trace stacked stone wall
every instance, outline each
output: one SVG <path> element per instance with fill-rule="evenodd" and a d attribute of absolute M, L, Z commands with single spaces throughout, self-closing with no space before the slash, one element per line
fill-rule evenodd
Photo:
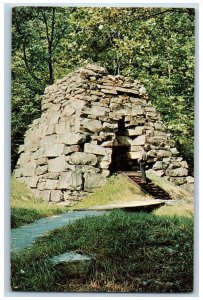
<path fill-rule="evenodd" d="M 53 202 L 65 202 L 66 205 L 70 205 L 84 197 L 105 183 L 106 177 L 110 175 L 110 165 L 112 161 L 112 152 L 114 147 L 127 145 L 129 149 L 128 156 L 130 162 L 137 161 L 142 145 L 145 145 L 152 168 L 157 175 L 165 177 L 179 185 L 193 185 L 193 178 L 188 175 L 188 167 L 187 162 L 183 160 L 175 146 L 174 142 L 170 137 L 159 115 L 151 104 L 144 88 L 139 81 L 121 76 L 109 76 L 104 68 L 94 65 L 87 65 L 46 88 L 43 96 L 41 117 L 33 121 L 25 135 L 24 143 L 19 149 L 20 156 L 15 171 L 15 176 L 28 184 L 37 196 Z M 118 124 L 122 120 L 126 131 L 122 135 L 118 135 Z"/>

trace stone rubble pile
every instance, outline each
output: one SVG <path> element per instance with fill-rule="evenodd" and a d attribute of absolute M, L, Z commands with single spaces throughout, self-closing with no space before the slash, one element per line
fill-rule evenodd
<path fill-rule="evenodd" d="M 15 177 L 27 183 L 37 196 L 53 202 L 63 202 L 67 205 L 71 205 L 75 202 L 86 196 L 105 183 L 106 177 L 110 175 L 110 167 L 112 160 L 114 147 L 124 146 L 128 147 L 129 161 L 136 164 L 142 145 L 146 147 L 152 168 L 157 175 L 166 177 L 168 180 L 184 186 L 193 185 L 193 177 L 188 176 L 188 164 L 184 161 L 175 147 L 175 143 L 165 131 L 165 127 L 155 109 L 149 100 L 144 87 L 136 80 L 118 75 L 116 76 L 109 75 L 103 67 L 88 64 L 85 68 L 81 68 L 64 78 L 49 86 L 45 90 L 42 102 L 42 112 L 41 117 L 33 121 L 25 135 L 24 144 L 20 146 L 19 151 L 20 156 L 15 171 Z M 119 134 L 119 124 L 122 120 L 125 131 Z"/>

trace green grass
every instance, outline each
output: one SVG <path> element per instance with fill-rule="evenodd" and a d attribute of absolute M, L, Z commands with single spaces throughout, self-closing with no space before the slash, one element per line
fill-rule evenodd
<path fill-rule="evenodd" d="M 56 204 L 51 204 L 41 199 L 36 198 L 28 187 L 25 183 L 19 181 L 13 177 L 11 179 L 11 227 L 13 228 L 21 226 L 26 224 L 31 223 L 41 218 L 65 212 L 68 209 L 63 208 Z"/>
<path fill-rule="evenodd" d="M 71 207 L 64 208 L 57 204 L 47 202 L 41 199 L 34 197 L 32 192 L 25 183 L 19 181 L 13 177 L 11 179 L 11 227 L 13 228 L 21 226 L 35 221 L 38 219 L 49 216 L 62 213 L 74 209 L 80 209 L 89 207 L 97 205 L 103 205 L 117 202 L 135 200 L 141 200 L 150 199 L 149 196 L 145 195 L 139 188 L 133 185 L 125 178 L 121 176 L 112 176 L 107 179 L 107 183 L 104 187 L 99 188 L 92 194 L 78 203 L 77 203 Z"/>
<path fill-rule="evenodd" d="M 86 208 L 97 205 L 104 205 L 123 202 L 139 200 L 148 200 L 152 198 L 145 194 L 140 190 L 140 188 L 133 184 L 128 180 L 124 177 L 120 175 L 116 175 L 118 176 L 112 176 L 107 179 L 107 183 L 103 186 L 99 188 L 92 194 L 73 206 L 72 209 L 79 209 Z"/>
<path fill-rule="evenodd" d="M 30 249 L 24 250 L 18 254 L 12 254 L 12 261 L 11 280 L 13 290 L 22 291 L 68 291 L 133 292 L 191 292 L 193 284 L 193 217 L 175 217 L 157 216 L 153 214 L 141 213 L 130 213 L 119 211 L 114 211 L 110 213 L 99 217 L 91 217 L 79 220 L 73 224 L 54 231 L 40 239 Z M 56 255 L 70 250 L 76 250 L 94 256 L 95 262 L 91 270 L 87 276 L 78 278 L 73 278 L 56 271 L 49 262 L 49 258 Z"/>
<path fill-rule="evenodd" d="M 147 177 L 150 179 L 156 184 L 162 188 L 169 193 L 173 200 L 183 200 L 185 204 L 186 203 L 193 203 L 194 199 L 194 195 L 191 193 L 180 187 L 175 185 L 174 183 L 170 182 L 163 178 L 155 175 L 152 170 L 148 170 L 150 171 L 147 171 Z"/>

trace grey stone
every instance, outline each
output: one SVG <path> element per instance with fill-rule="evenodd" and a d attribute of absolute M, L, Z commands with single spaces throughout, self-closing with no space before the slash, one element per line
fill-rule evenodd
<path fill-rule="evenodd" d="M 105 184 L 106 181 L 104 177 L 100 174 L 98 174 L 86 173 L 84 176 L 85 181 L 84 186 L 84 190 L 87 191 L 91 191 Z"/>
<path fill-rule="evenodd" d="M 137 126 L 133 129 L 128 129 L 127 131 L 129 136 L 135 136 L 142 135 L 144 128 L 143 126 Z"/>
<path fill-rule="evenodd" d="M 67 132 L 67 133 L 59 135 L 57 139 L 58 144 L 59 143 L 63 143 L 67 145 L 79 144 L 85 141 L 85 136 L 79 133 Z"/>
<path fill-rule="evenodd" d="M 47 173 L 48 169 L 48 165 L 38 165 L 36 169 L 36 175 L 42 175 L 46 173 Z"/>
<path fill-rule="evenodd" d="M 59 180 L 58 187 L 58 189 L 78 190 L 82 189 L 81 188 L 82 182 L 82 174 L 78 172 L 67 172 L 65 173 L 61 173 Z"/>
<path fill-rule="evenodd" d="M 100 155 L 107 155 L 109 151 L 108 150 L 108 149 L 98 145 L 96 145 L 89 143 L 85 143 L 84 150 L 84 152 L 89 153 Z"/>
<path fill-rule="evenodd" d="M 29 187 L 34 188 L 38 187 L 37 186 L 37 185 L 39 178 L 38 176 L 32 176 L 34 177 L 29 177 L 26 179 L 26 183 L 27 183 Z"/>
<path fill-rule="evenodd" d="M 186 168 L 180 167 L 180 168 L 169 170 L 168 169 L 166 174 L 169 176 L 174 177 L 178 177 L 187 176 L 188 174 L 188 170 Z"/>
<path fill-rule="evenodd" d="M 163 162 L 159 161 L 157 161 L 153 166 L 153 170 L 159 170 L 163 169 Z"/>
<path fill-rule="evenodd" d="M 37 163 L 33 160 L 29 162 L 28 162 L 23 166 L 22 170 L 23 176 L 35 176 L 36 164 Z"/>
<path fill-rule="evenodd" d="M 61 191 L 57 190 L 52 190 L 51 192 L 50 201 L 55 202 L 60 202 L 64 200 L 63 195 L 63 193 Z"/>
<path fill-rule="evenodd" d="M 54 144 L 54 146 L 53 144 L 51 148 L 50 146 L 46 148 L 45 149 L 44 156 L 47 157 L 56 157 L 62 155 L 64 152 L 65 145 L 63 144 Z"/>
<path fill-rule="evenodd" d="M 49 190 L 55 190 L 56 189 L 58 184 L 58 180 L 54 180 L 50 179 L 51 180 L 46 180 L 44 185 L 44 189 Z"/>
<path fill-rule="evenodd" d="M 186 177 L 170 177 L 170 181 L 178 185 L 181 185 L 186 183 Z"/>
<path fill-rule="evenodd" d="M 90 266 L 93 261 L 93 258 L 89 256 L 72 251 L 71 252 L 67 252 L 54 257 L 50 260 L 53 265 L 57 269 L 61 271 L 65 274 L 69 276 L 75 276 L 84 275 L 88 273 Z"/>
<path fill-rule="evenodd" d="M 52 173 L 53 172 L 62 172 L 66 170 L 67 163 L 65 157 L 66 156 L 62 156 L 52 159 L 50 159 L 48 163 L 48 172 Z"/>
<path fill-rule="evenodd" d="M 116 76 L 108 75 L 105 69 L 91 64 L 57 81 L 51 86 L 46 88 L 42 103 L 42 116 L 31 123 L 25 135 L 24 144 L 19 149 L 20 156 L 14 174 L 20 180 L 27 183 L 36 194 L 43 195 L 48 201 L 65 202 L 70 205 L 91 193 L 97 187 L 105 183 L 105 178 L 110 174 L 109 167 L 112 161 L 112 151 L 116 146 L 129 146 L 128 154 L 129 160 L 138 159 L 142 145 L 148 152 L 148 161 L 153 167 L 154 172 L 169 179 L 175 180 L 177 184 L 192 184 L 193 177 L 188 176 L 188 166 L 181 156 L 177 157 L 178 153 L 170 134 L 165 132 L 165 127 L 159 115 L 149 99 L 145 89 L 138 81 L 120 75 Z M 123 119 L 124 124 L 122 132 L 119 128 Z"/>
<path fill-rule="evenodd" d="M 159 158 L 166 157 L 170 157 L 171 156 L 171 152 L 166 150 L 158 150 L 157 153 L 157 157 L 161 157 Z"/>
<path fill-rule="evenodd" d="M 88 153 L 82 152 L 78 152 L 71 154 L 69 158 L 69 163 L 77 165 L 90 165 L 95 166 L 97 162 L 97 158 L 96 155 Z"/>
<path fill-rule="evenodd" d="M 194 183 L 194 178 L 191 176 L 187 176 L 186 179 L 188 184 Z"/>
<path fill-rule="evenodd" d="M 132 141 L 131 145 L 135 146 L 133 145 L 137 146 L 140 145 L 144 145 L 145 143 L 145 135 L 140 135 L 142 136 L 139 136 Z"/>
<path fill-rule="evenodd" d="M 82 126 L 86 129 L 87 129 L 92 132 L 96 132 L 101 130 L 102 129 L 102 125 L 101 121 L 97 120 L 93 120 L 89 121 Z"/>

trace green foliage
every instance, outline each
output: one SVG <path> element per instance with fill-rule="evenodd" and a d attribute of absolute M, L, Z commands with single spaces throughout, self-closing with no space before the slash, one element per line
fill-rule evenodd
<path fill-rule="evenodd" d="M 60 7 L 15 7 L 13 11 L 13 49 L 12 72 L 13 81 L 12 94 L 12 156 L 13 160 L 12 167 L 14 167 L 17 157 L 17 148 L 23 141 L 23 134 L 31 121 L 40 115 L 40 98 L 46 85 L 63 76 L 78 67 L 90 62 L 95 62 L 107 68 L 110 74 L 120 74 L 140 79 L 146 87 L 150 97 L 172 134 L 184 156 L 192 161 L 193 157 L 194 129 L 194 20 L 195 13 L 193 9 L 183 8 L 119 8 L 68 7 L 64 8 Z"/>
<path fill-rule="evenodd" d="M 116 211 L 99 217 L 90 217 L 79 220 L 73 224 L 54 231 L 45 237 L 39 239 L 37 243 L 30 249 L 21 252 L 12 256 L 12 288 L 21 291 L 117 291 L 136 292 L 188 292 L 192 291 L 193 281 L 193 219 L 181 217 L 163 217 L 142 213 L 128 213 L 120 211 Z M 55 270 L 49 262 L 49 258 L 56 255 L 70 250 L 76 250 L 91 255 L 95 258 L 95 264 L 88 276 L 80 278 L 70 278 Z"/>

